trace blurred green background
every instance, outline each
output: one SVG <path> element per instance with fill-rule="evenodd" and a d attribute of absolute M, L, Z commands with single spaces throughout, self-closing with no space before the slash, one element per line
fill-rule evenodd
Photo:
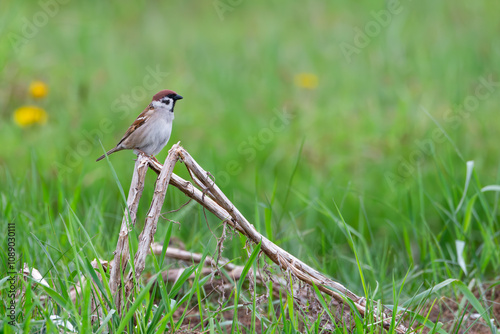
<path fill-rule="evenodd" d="M 392 283 L 392 274 L 401 279 L 409 269 L 421 277 L 415 284 L 463 275 L 455 257 L 455 240 L 465 239 L 470 269 L 480 263 L 480 274 L 490 278 L 499 266 L 499 256 L 475 263 L 478 249 L 491 251 L 499 237 L 496 193 L 485 193 L 481 201 L 488 204 L 475 211 L 467 228 L 460 228 L 466 205 L 458 206 L 466 179 L 466 161 L 475 161 L 472 191 L 499 182 L 498 113 L 500 82 L 499 1 L 406 1 L 394 2 L 372 1 L 154 1 L 147 2 L 75 1 L 5 1 L 1 2 L 0 45 L 0 188 L 3 225 L 15 220 L 24 260 L 38 267 L 48 267 L 40 248 L 52 253 L 70 246 L 63 228 L 77 216 L 106 260 L 112 258 L 124 204 L 109 164 L 94 160 L 115 144 L 157 91 L 170 88 L 185 97 L 177 104 L 173 133 L 168 147 L 179 141 L 206 170 L 210 171 L 234 203 L 263 234 L 313 266 L 357 289 L 360 277 L 336 205 L 355 237 L 369 282 Z M 192 204 L 170 217 L 182 223 L 173 233 L 195 252 L 214 244 L 201 210 Z M 124 191 L 128 191 L 134 155 L 126 150 L 109 157 Z M 31 105 L 43 108 L 47 122 L 35 117 L 32 125 L 15 123 L 14 114 L 18 108 Z M 149 172 L 139 216 L 146 214 L 154 187 L 154 174 Z M 175 189 L 169 189 L 164 211 L 176 209 L 187 199 Z M 229 242 L 224 255 L 231 257 L 244 254 L 244 240 L 238 237 Z M 41 81 L 48 89 L 47 96 L 36 98 L 29 92 L 32 81 Z M 209 223 L 217 235 L 221 233 L 220 222 L 209 216 Z M 448 263 L 441 269 L 426 271 L 437 262 Z M 175 171 L 186 178 L 185 167 L 179 163 Z M 165 160 L 167 148 L 157 158 Z M 485 247 L 484 235 L 492 236 Z M 160 221 L 159 236 L 165 230 Z M 490 226 L 485 233 L 479 226 Z"/>

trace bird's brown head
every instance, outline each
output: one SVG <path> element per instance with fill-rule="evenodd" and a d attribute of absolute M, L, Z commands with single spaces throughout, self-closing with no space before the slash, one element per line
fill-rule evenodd
<path fill-rule="evenodd" d="M 153 96 L 152 103 L 152 104 L 156 104 L 160 103 L 163 107 L 165 107 L 169 109 L 173 112 L 173 108 L 177 100 L 183 99 L 183 97 L 175 92 L 171 90 L 162 90 Z"/>

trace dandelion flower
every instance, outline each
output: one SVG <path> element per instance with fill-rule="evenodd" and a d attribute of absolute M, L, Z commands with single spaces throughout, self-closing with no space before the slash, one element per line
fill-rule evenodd
<path fill-rule="evenodd" d="M 48 116 L 45 110 L 39 107 L 35 106 L 24 106 L 17 109 L 14 113 L 13 117 L 16 124 L 21 127 L 26 127 L 35 124 L 44 124 L 47 122 Z"/>
<path fill-rule="evenodd" d="M 45 97 L 48 93 L 48 87 L 44 82 L 40 81 L 32 81 L 30 85 L 29 90 L 31 95 L 35 98 L 41 98 Z"/>
<path fill-rule="evenodd" d="M 300 73 L 296 75 L 295 74 L 294 81 L 296 86 L 303 88 L 312 90 L 318 87 L 318 78 L 315 74 L 309 73 Z"/>

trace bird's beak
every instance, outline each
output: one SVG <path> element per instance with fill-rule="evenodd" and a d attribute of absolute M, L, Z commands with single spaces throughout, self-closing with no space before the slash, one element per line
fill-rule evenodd
<path fill-rule="evenodd" d="M 182 96 L 177 94 L 174 98 L 173 96 L 174 101 L 176 101 L 184 98 Z"/>

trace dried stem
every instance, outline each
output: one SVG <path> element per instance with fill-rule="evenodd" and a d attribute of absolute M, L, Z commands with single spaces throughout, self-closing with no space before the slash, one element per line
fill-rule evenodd
<path fill-rule="evenodd" d="M 111 293 L 115 295 L 115 304 L 118 310 L 121 310 L 121 294 L 116 292 L 120 289 L 121 283 L 121 275 L 125 268 L 129 258 L 129 249 L 128 236 L 129 232 L 136 222 L 138 205 L 144 188 L 144 182 L 146 173 L 148 169 L 148 164 L 149 158 L 142 154 L 139 154 L 135 164 L 133 175 L 127 201 L 127 207 L 125 210 L 121 226 L 116 249 L 114 253 L 115 256 L 113 261 L 114 265 L 112 267 L 110 275 L 110 287 Z"/>
<path fill-rule="evenodd" d="M 164 166 L 157 179 L 153 198 L 147 216 L 143 230 L 139 236 L 139 242 L 138 249 L 135 255 L 134 262 L 134 268 L 131 269 L 125 280 L 126 282 L 125 294 L 128 298 L 132 289 L 134 283 L 134 279 L 138 280 L 142 273 L 145 267 L 145 261 L 156 232 L 158 219 L 159 219 L 166 194 L 168 185 L 175 165 L 178 159 L 178 150 L 182 148 L 176 143 L 171 149 L 165 161 Z M 135 270 L 135 277 L 133 276 Z"/>
<path fill-rule="evenodd" d="M 209 256 L 205 256 L 203 271 L 200 273 L 204 276 L 215 273 L 213 267 L 219 266 L 224 268 L 229 276 L 235 281 L 240 279 L 244 266 L 239 266 L 229 262 L 229 260 L 225 258 L 220 258 L 217 264 L 217 260 Z M 203 255 L 199 253 L 195 253 L 169 246 L 166 251 L 165 257 L 178 260 L 184 261 L 188 263 L 194 263 L 199 264 L 203 258 Z M 162 276 L 165 281 L 168 280 L 174 282 L 177 278 L 181 269 L 170 269 L 170 270 L 162 272 Z M 153 243 L 151 247 L 152 253 L 156 255 L 162 255 L 163 244 Z M 266 280 L 260 272 L 255 273 L 257 280 L 260 284 L 265 284 Z M 280 278 L 280 284 L 284 285 L 286 283 Z M 274 291 L 275 296 L 279 296 L 279 291 Z M 252 268 L 249 272 L 253 273 Z M 193 273 L 190 278 L 194 277 Z"/>
<path fill-rule="evenodd" d="M 255 244 L 261 242 L 261 251 L 284 271 L 310 285 L 316 285 L 319 290 L 331 296 L 340 303 L 344 303 L 348 297 L 361 315 L 365 315 L 367 311 L 365 299 L 358 296 L 339 283 L 332 280 L 279 247 L 259 233 L 238 210 L 218 187 L 212 179 L 211 174 L 206 171 L 177 143 L 170 150 L 163 166 L 155 159 L 139 155 L 127 203 L 132 224 L 135 223 L 138 202 L 144 185 L 144 176 L 138 171 L 144 169 L 145 160 L 153 170 L 159 174 L 151 206 L 147 216 L 144 228 L 139 237 L 139 247 L 134 259 L 134 266 L 128 275 L 125 280 L 125 295 L 127 299 L 130 294 L 135 282 L 140 277 L 145 266 L 145 260 L 152 243 L 169 182 L 174 186 L 242 234 Z M 122 265 L 128 261 L 128 246 L 127 239 L 129 223 L 126 212 L 123 220 L 117 247 L 115 254 L 121 254 L 120 261 Z M 201 190 L 195 187 L 192 183 L 181 178 L 173 173 L 174 165 L 180 159 L 184 162 L 195 183 Z M 120 309 L 120 293 L 118 293 L 120 274 L 124 267 L 120 266 L 113 266 L 111 276 L 112 292 L 116 293 L 115 300 L 119 300 L 116 308 Z M 385 328 L 389 328 L 391 324 L 391 318 L 381 310 L 375 309 L 373 313 L 381 315 L 373 315 Z M 399 333 L 407 332 L 407 328 L 399 324 L 395 330 Z"/>
<path fill-rule="evenodd" d="M 201 259 L 203 258 L 202 254 L 197 253 L 193 253 L 188 251 L 168 246 L 165 255 L 167 258 L 171 258 L 184 261 L 190 263 L 200 263 Z M 223 258 L 221 262 L 221 267 L 225 267 L 226 270 L 231 271 L 237 267 L 237 266 L 229 262 L 229 260 Z M 162 251 L 163 245 L 158 243 L 154 243 L 151 245 L 152 253 L 157 255 L 161 255 Z M 210 257 L 211 256 L 206 256 L 204 263 L 207 267 L 212 267 L 216 265 L 216 260 Z"/>
<path fill-rule="evenodd" d="M 196 177 L 196 183 L 204 190 L 202 191 L 194 187 L 192 183 L 172 173 L 171 183 L 188 196 L 194 199 L 220 219 L 225 221 L 256 244 L 261 242 L 261 250 L 276 264 L 284 271 L 289 271 L 297 278 L 310 285 L 316 285 L 319 290 L 331 296 L 339 302 L 344 303 L 348 297 L 363 316 L 367 312 L 365 298 L 360 297 L 355 294 L 339 283 L 332 280 L 279 247 L 258 232 L 229 200 L 210 177 L 210 173 L 206 172 L 181 146 L 178 150 L 179 157 L 186 165 L 190 173 Z M 383 314 L 380 320 L 386 328 L 390 327 L 391 318 L 383 312 L 374 312 Z M 150 160 L 150 167 L 158 173 L 163 172 L 163 167 L 157 162 Z M 405 333 L 408 329 L 400 324 L 395 330 L 399 333 Z M 206 192 L 210 193 L 210 197 L 206 196 Z"/>

